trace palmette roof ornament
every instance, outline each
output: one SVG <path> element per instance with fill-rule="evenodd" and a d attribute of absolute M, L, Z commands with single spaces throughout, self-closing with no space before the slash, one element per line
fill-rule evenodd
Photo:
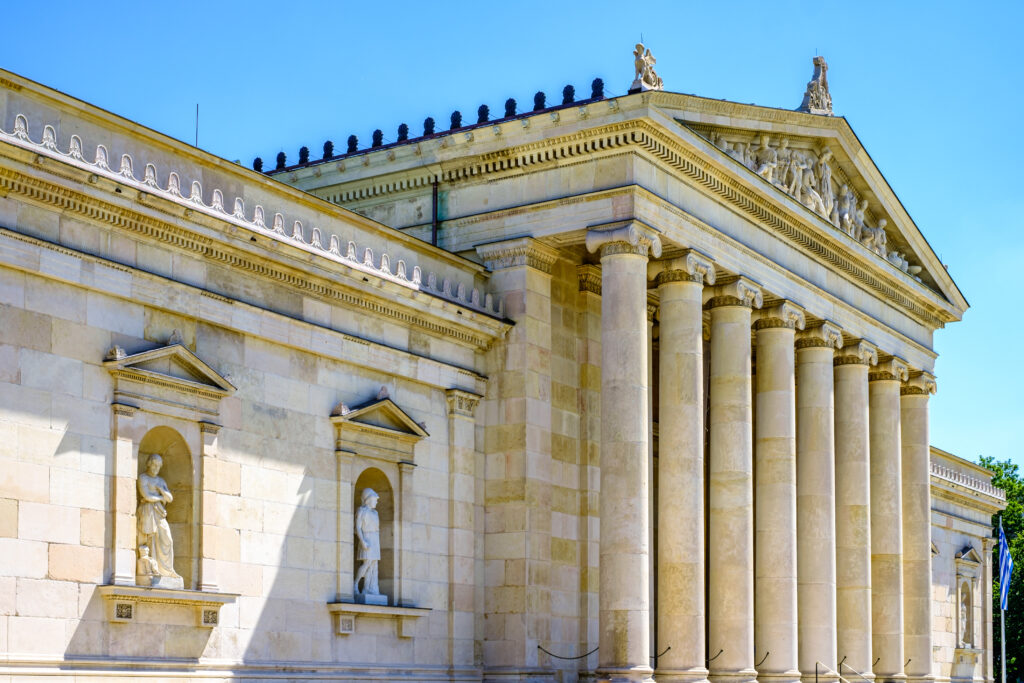
<path fill-rule="evenodd" d="M 633 52 L 634 56 L 635 78 L 630 87 L 630 92 L 653 90 L 663 90 L 663 81 L 656 73 L 654 67 L 656 61 L 650 50 L 641 43 L 637 43 Z"/>
<path fill-rule="evenodd" d="M 833 116 L 832 103 L 827 78 L 828 65 L 824 57 L 816 55 L 813 59 L 814 69 L 812 79 L 808 84 L 801 104 L 797 111 Z"/>

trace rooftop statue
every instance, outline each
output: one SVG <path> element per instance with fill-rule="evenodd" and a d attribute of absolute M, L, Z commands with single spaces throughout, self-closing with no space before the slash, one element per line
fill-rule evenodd
<path fill-rule="evenodd" d="M 824 57 L 816 55 L 813 59 L 814 69 L 812 79 L 808 84 L 801 104 L 797 111 L 810 112 L 808 113 L 832 116 L 832 102 L 828 87 L 827 74 L 828 66 Z"/>
<path fill-rule="evenodd" d="M 656 61 L 649 50 L 641 43 L 637 43 L 635 47 L 634 53 L 635 78 L 629 91 L 663 90 L 663 81 L 656 73 L 654 67 Z"/>

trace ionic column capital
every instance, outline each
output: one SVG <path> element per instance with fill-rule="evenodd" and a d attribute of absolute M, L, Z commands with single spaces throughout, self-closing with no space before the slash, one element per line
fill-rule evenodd
<path fill-rule="evenodd" d="M 843 337 L 842 330 L 838 325 L 826 320 L 797 334 L 796 348 L 824 348 L 841 349 L 843 345 Z"/>
<path fill-rule="evenodd" d="M 707 303 L 707 308 L 714 308 L 722 306 L 741 306 L 759 309 L 763 304 L 763 296 L 759 284 L 743 276 L 740 276 L 727 283 L 716 286 L 713 290 L 712 296 Z"/>
<path fill-rule="evenodd" d="M 558 251 L 551 247 L 529 237 L 524 237 L 476 246 L 477 254 L 483 261 L 488 270 L 495 271 L 518 266 L 527 266 L 550 275 L 554 263 L 558 257 Z"/>
<path fill-rule="evenodd" d="M 584 241 L 588 252 L 593 253 L 599 250 L 602 257 L 619 254 L 634 254 L 644 256 L 660 257 L 662 250 L 662 244 L 657 232 L 651 228 L 634 221 L 617 227 L 589 230 Z"/>
<path fill-rule="evenodd" d="M 869 366 L 872 366 L 878 363 L 878 354 L 877 347 L 870 343 L 864 340 L 858 340 L 844 346 L 838 351 L 834 360 L 834 365 L 853 365 L 857 364 Z"/>
<path fill-rule="evenodd" d="M 693 282 L 699 284 L 714 285 L 716 280 L 713 259 L 695 250 L 687 250 L 683 256 L 663 261 L 652 262 L 648 266 L 648 279 L 654 281 L 657 285 L 673 282 Z"/>
<path fill-rule="evenodd" d="M 805 314 L 803 309 L 791 301 L 785 300 L 761 309 L 757 314 L 753 326 L 755 330 L 778 328 L 795 329 L 803 330 L 805 326 Z"/>
<path fill-rule="evenodd" d="M 904 382 L 901 387 L 901 395 L 921 395 L 926 396 L 936 393 L 937 389 L 936 381 L 934 376 L 924 371 L 911 371 L 908 378 Z"/>
<path fill-rule="evenodd" d="M 886 356 L 879 359 L 878 363 L 869 373 L 869 381 L 906 381 L 909 376 L 909 369 L 907 363 L 903 360 L 897 357 L 891 356 Z"/>

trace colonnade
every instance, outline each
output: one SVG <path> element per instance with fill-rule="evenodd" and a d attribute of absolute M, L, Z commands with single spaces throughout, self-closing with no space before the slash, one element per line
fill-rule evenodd
<path fill-rule="evenodd" d="M 717 278 L 713 259 L 692 250 L 661 262 L 658 234 L 635 222 L 589 232 L 585 244 L 601 257 L 601 462 L 598 680 L 606 681 L 680 681 L 726 683 L 835 679 L 834 671 L 855 679 L 854 671 L 877 680 L 924 680 L 931 674 L 930 489 L 928 459 L 928 395 L 934 391 L 934 379 L 861 339 L 858 330 L 844 330 L 789 301 L 769 298 L 759 285 L 741 274 Z M 656 550 L 650 543 L 649 474 L 649 368 L 646 309 L 649 280 L 659 293 L 658 453 L 658 533 Z M 657 604 L 651 605 L 651 553 L 656 553 Z M 652 608 L 660 653 L 653 663 Z M 705 310 L 710 316 L 709 342 L 705 338 Z"/>

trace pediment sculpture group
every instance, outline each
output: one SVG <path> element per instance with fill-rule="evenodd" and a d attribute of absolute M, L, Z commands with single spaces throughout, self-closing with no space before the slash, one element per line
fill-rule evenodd
<path fill-rule="evenodd" d="M 842 184 L 837 190 L 833 177 L 834 156 L 827 146 L 820 153 L 790 148 L 788 139 L 783 136 L 776 147 L 772 146 L 770 136 L 763 133 L 751 143 L 732 143 L 716 133 L 712 135 L 712 143 L 740 163 L 811 210 L 817 213 L 850 236 L 903 271 L 916 277 L 921 270 L 921 266 L 911 266 L 904 253 L 894 248 L 890 249 L 886 229 L 887 221 L 881 218 L 874 227 L 864 222 L 869 200 L 859 200 L 847 184 Z"/>

